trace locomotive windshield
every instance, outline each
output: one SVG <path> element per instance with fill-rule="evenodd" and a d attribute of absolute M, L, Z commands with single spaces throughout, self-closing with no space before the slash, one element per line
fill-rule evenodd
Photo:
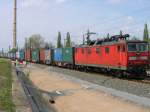
<path fill-rule="evenodd" d="M 132 43 L 134 44 L 128 44 L 128 51 L 132 51 L 130 52 L 134 51 L 138 51 L 137 50 L 136 44 Z"/>
<path fill-rule="evenodd" d="M 146 44 L 139 44 L 139 51 L 142 52 L 148 51 L 148 45 Z"/>
<path fill-rule="evenodd" d="M 148 51 L 148 45 L 145 43 L 129 43 L 128 46 L 128 51 L 131 52 L 135 52 L 133 51 L 137 52 L 135 51 L 142 52 Z"/>

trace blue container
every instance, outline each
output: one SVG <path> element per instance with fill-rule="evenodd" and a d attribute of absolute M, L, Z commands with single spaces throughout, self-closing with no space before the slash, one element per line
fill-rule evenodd
<path fill-rule="evenodd" d="M 54 62 L 62 62 L 63 60 L 63 49 L 61 48 L 57 48 L 55 49 L 54 50 Z"/>

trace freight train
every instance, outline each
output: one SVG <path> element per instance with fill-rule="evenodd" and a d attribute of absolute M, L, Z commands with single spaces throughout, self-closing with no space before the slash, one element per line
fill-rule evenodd
<path fill-rule="evenodd" d="M 94 41 L 93 41 L 88 45 L 81 45 L 77 47 L 62 48 L 46 49 L 30 49 L 20 50 L 15 57 L 21 61 L 26 61 L 35 63 L 39 63 L 49 65 L 59 66 L 68 68 L 73 69 L 78 69 L 82 70 L 95 69 L 105 72 L 109 72 L 118 77 L 126 76 L 127 77 L 133 76 L 135 77 L 139 77 L 144 76 L 145 73 L 146 75 L 146 68 L 147 70 L 149 64 L 149 60 L 148 43 L 143 41 L 135 40 L 128 40 L 129 35 L 128 34 L 124 35 L 117 35 L 110 37 L 112 38 L 98 39 Z M 14 58 L 14 55 L 11 57 L 9 58 Z M 1 54 L 0 55 L 2 58 Z"/>

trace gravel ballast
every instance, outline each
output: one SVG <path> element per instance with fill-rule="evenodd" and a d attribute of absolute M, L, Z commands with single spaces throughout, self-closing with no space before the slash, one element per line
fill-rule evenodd
<path fill-rule="evenodd" d="M 96 84 L 106 87 L 114 89 L 125 92 L 133 94 L 138 96 L 150 98 L 150 84 L 141 83 L 128 80 L 118 79 L 118 78 L 107 76 L 102 75 L 104 74 L 96 73 L 88 73 L 72 70 L 61 68 L 49 66 L 49 70 L 55 72 L 61 73 L 67 75 L 72 76 L 76 78 L 78 78 L 82 80 L 83 80 Z M 47 69 L 48 66 L 44 65 L 36 65 L 36 66 Z"/>

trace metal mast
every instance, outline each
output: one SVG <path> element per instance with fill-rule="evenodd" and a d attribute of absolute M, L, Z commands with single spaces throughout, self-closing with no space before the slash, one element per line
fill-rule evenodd
<path fill-rule="evenodd" d="M 17 0 L 14 0 L 14 17 L 13 30 L 13 48 L 17 48 Z"/>

